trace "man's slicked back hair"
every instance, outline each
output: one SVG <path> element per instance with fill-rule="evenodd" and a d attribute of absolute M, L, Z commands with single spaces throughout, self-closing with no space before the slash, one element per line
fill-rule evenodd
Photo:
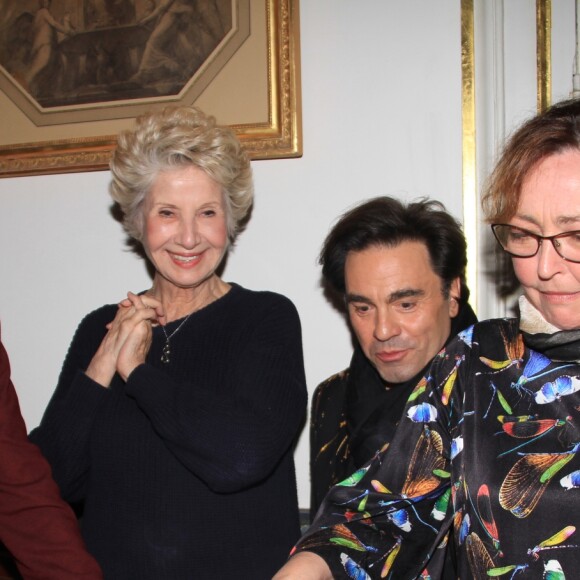
<path fill-rule="evenodd" d="M 427 248 L 433 270 L 442 279 L 442 291 L 447 298 L 452 281 L 459 277 L 461 282 L 461 295 L 458 300 L 462 304 L 468 301 L 469 293 L 465 280 L 465 272 L 467 263 L 466 242 L 461 226 L 445 209 L 442 203 L 433 200 L 423 199 L 406 204 L 394 198 L 384 196 L 371 199 L 349 210 L 340 217 L 325 239 L 319 257 L 323 279 L 335 292 L 345 295 L 345 263 L 348 252 L 359 252 L 370 247 L 394 247 L 406 241 L 414 241 L 424 243 Z"/>

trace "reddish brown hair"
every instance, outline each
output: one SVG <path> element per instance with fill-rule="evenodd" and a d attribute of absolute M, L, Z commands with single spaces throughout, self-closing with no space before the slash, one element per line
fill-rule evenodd
<path fill-rule="evenodd" d="M 508 140 L 501 156 L 489 180 L 482 199 L 482 204 L 488 223 L 504 223 L 510 220 L 517 211 L 523 183 L 532 170 L 545 158 L 570 149 L 580 149 L 580 98 L 557 103 L 524 123 Z"/>

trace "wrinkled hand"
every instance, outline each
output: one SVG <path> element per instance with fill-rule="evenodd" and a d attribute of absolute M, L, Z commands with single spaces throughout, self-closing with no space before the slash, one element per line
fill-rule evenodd
<path fill-rule="evenodd" d="M 108 331 L 87 369 L 85 374 L 106 388 L 109 386 L 116 371 L 125 380 L 136 367 L 144 362 L 152 341 L 152 323 L 165 323 L 164 311 L 160 302 L 150 296 L 138 296 L 129 292 L 128 297 L 119 304 L 119 308 L 113 321 L 107 325 Z"/>
<path fill-rule="evenodd" d="M 120 307 L 135 311 L 128 320 L 134 324 L 121 347 L 117 359 L 116 370 L 125 381 L 136 367 L 144 363 L 152 341 L 152 323 L 165 323 L 165 317 L 161 303 L 155 299 L 145 296 L 139 296 L 129 293 L 127 300 L 132 304 Z"/>
<path fill-rule="evenodd" d="M 326 562 L 319 555 L 309 552 L 300 552 L 290 558 L 284 566 L 274 575 L 273 580 L 332 580 L 333 576 Z"/>

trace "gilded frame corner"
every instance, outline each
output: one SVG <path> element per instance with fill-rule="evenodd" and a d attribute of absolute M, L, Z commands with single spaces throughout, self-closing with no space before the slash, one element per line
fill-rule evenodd
<path fill-rule="evenodd" d="M 302 156 L 302 141 L 299 12 L 299 0 L 263 0 L 266 4 L 267 69 L 268 99 L 267 123 L 262 121 L 253 123 L 242 122 L 231 124 L 252 159 L 265 159 L 298 157 Z M 90 135 L 45 141 L 17 142 L 0 146 L 0 177 L 9 177 L 107 170 L 110 156 L 116 144 L 116 135 L 111 133 L 102 135 Z"/>

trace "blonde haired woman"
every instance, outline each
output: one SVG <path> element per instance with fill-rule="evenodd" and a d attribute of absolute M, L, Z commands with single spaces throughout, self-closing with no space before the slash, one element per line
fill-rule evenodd
<path fill-rule="evenodd" d="M 194 108 L 171 108 L 139 118 L 136 129 L 121 135 L 111 165 L 112 174 L 111 193 L 123 212 L 126 231 L 141 244 L 154 272 L 152 287 L 140 294 L 130 293 L 121 304 L 102 307 L 83 319 L 73 340 L 56 389 L 41 424 L 32 436 L 51 463 L 65 500 L 83 504 L 82 530 L 87 546 L 102 566 L 106 578 L 172 579 L 253 577 L 268 579 L 281 564 L 299 533 L 297 498 L 292 447 L 305 413 L 306 395 L 299 317 L 290 300 L 276 293 L 251 291 L 219 277 L 218 270 L 248 215 L 253 196 L 250 163 L 234 133 Z M 271 548 L 266 556 L 257 554 L 265 544 Z"/>

